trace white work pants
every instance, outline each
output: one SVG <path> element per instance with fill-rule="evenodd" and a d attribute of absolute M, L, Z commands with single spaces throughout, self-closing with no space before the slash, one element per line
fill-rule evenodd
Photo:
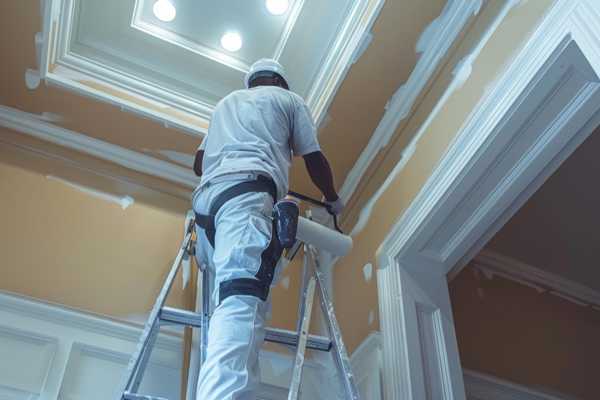
<path fill-rule="evenodd" d="M 215 220 L 216 232 L 214 250 L 207 239 L 203 229 L 196 226 L 198 234 L 197 257 L 199 263 L 206 262 L 214 279 L 214 288 L 211 294 L 213 304 L 217 305 L 210 320 L 208 335 L 208 345 L 206 361 L 201 370 L 197 392 L 197 400 L 256 399 L 261 379 L 258 355 L 265 336 L 265 325 L 271 314 L 271 306 L 270 297 L 266 302 L 252 295 L 236 294 L 230 295 L 219 304 L 220 283 L 240 278 L 251 278 L 255 280 L 262 263 L 264 269 L 264 258 L 269 249 L 273 232 L 272 216 L 273 200 L 269 193 L 247 193 L 234 198 L 223 205 L 217 214 Z M 208 215 L 211 206 L 216 197 L 225 190 L 248 179 L 255 179 L 256 175 L 248 173 L 217 178 L 202 189 L 193 206 L 197 213 Z M 280 263 L 275 270 L 272 286 L 276 284 L 282 269 Z"/>

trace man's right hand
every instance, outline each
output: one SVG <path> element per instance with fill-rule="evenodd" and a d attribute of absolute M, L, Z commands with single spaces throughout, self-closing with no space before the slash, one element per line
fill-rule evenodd
<path fill-rule="evenodd" d="M 330 206 L 329 211 L 336 216 L 340 214 L 345 206 L 343 201 L 339 195 L 337 195 L 337 200 L 333 201 L 329 201 L 324 197 L 322 202 Z"/>

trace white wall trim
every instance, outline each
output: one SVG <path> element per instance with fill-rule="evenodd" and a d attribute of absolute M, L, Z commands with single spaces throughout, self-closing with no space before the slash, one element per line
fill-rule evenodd
<path fill-rule="evenodd" d="M 165 179 L 191 187 L 196 187 L 200 179 L 195 176 L 192 170 L 182 167 L 118 146 L 57 126 L 41 120 L 34 115 L 17 110 L 0 104 L 0 125 L 52 143 L 95 156 L 130 169 Z"/>
<path fill-rule="evenodd" d="M 468 400 L 565 400 L 565 396 L 558 397 L 503 379 L 467 368 L 463 368 L 463 377 Z"/>
<path fill-rule="evenodd" d="M 510 279 L 526 281 L 549 291 L 557 292 L 572 298 L 600 308 L 600 291 L 595 290 L 566 278 L 532 266 L 520 261 L 490 250 L 483 248 L 473 259 L 476 268 L 496 274 Z"/>
<path fill-rule="evenodd" d="M 407 81 L 393 96 L 386 106 L 386 111 L 363 152 L 347 176 L 340 191 L 340 196 L 347 202 L 354 192 L 367 169 L 378 153 L 380 149 L 386 146 L 399 124 L 409 113 L 413 104 L 435 70 L 439 62 L 443 57 L 473 13 L 477 10 L 479 0 L 469 0 L 457 2 L 449 2 L 446 7 L 450 7 L 447 11 L 431 45 L 424 51 Z"/>
<path fill-rule="evenodd" d="M 88 312 L 53 303 L 31 298 L 0 290 L 0 310 L 70 326 L 113 337 L 130 341 L 137 342 L 145 326 L 139 324 Z M 175 351 L 181 350 L 182 335 L 170 332 L 160 334 L 155 346 Z"/>
<path fill-rule="evenodd" d="M 510 66 L 484 95 L 456 135 L 456 139 L 407 210 L 394 225 L 377 254 L 385 254 L 378 275 L 379 299 L 383 341 L 384 389 L 387 396 L 396 396 L 403 389 L 397 382 L 415 373 L 414 369 L 407 371 L 406 344 L 411 328 L 402 322 L 412 310 L 402 305 L 410 286 L 400 285 L 405 280 L 401 274 L 409 267 L 413 274 L 434 275 L 441 271 L 456 273 L 482 248 L 484 244 L 518 208 L 600 123 L 600 31 L 596 28 L 598 17 L 585 0 L 557 0 L 522 48 Z M 447 312 L 448 329 L 453 330 L 451 312 Z"/>

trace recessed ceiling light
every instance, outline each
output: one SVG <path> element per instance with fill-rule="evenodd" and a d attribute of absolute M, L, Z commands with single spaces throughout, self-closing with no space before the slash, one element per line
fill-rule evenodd
<path fill-rule="evenodd" d="M 175 18 L 176 14 L 176 9 L 173 3 L 167 0 L 157 0 L 153 7 L 153 11 L 156 17 L 162 21 L 169 22 Z"/>
<path fill-rule="evenodd" d="M 288 0 L 267 0 L 266 3 L 267 8 L 272 14 L 276 15 L 280 15 L 286 12 L 286 11 L 288 7 Z"/>
<path fill-rule="evenodd" d="M 242 48 L 243 43 L 242 39 L 240 35 L 234 32 L 229 32 L 222 36 L 221 40 L 221 44 L 224 49 L 231 52 L 235 52 Z"/>

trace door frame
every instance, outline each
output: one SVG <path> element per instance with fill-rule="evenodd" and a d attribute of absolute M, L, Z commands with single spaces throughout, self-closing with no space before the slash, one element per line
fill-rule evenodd
<path fill-rule="evenodd" d="M 419 351 L 407 347 L 407 328 L 404 323 L 400 277 L 401 266 L 414 266 L 445 274 L 449 282 L 502 226 L 587 137 L 600 123 L 600 7 L 592 5 L 593 0 L 556 0 L 550 10 L 491 92 L 483 98 L 457 134 L 457 138 L 411 205 L 395 224 L 380 247 L 381 263 L 378 272 L 378 284 L 383 356 L 384 395 L 386 399 L 412 399 L 410 352 Z M 572 51 L 575 45 L 593 72 L 565 66 L 564 77 L 555 82 L 555 88 L 575 85 L 573 97 L 561 103 L 553 96 L 558 90 L 533 99 L 526 96 L 534 90 L 564 51 Z M 559 107 L 546 128 L 537 132 L 526 127 L 548 107 Z M 514 126 L 518 112 L 527 108 L 531 112 L 518 126 Z M 450 393 L 447 398 L 452 399 L 464 396 Z M 453 368 L 453 375 L 459 374 L 462 385 L 462 373 Z M 444 381 L 441 386 L 453 383 Z M 454 386 L 458 381 L 453 377 Z"/>

